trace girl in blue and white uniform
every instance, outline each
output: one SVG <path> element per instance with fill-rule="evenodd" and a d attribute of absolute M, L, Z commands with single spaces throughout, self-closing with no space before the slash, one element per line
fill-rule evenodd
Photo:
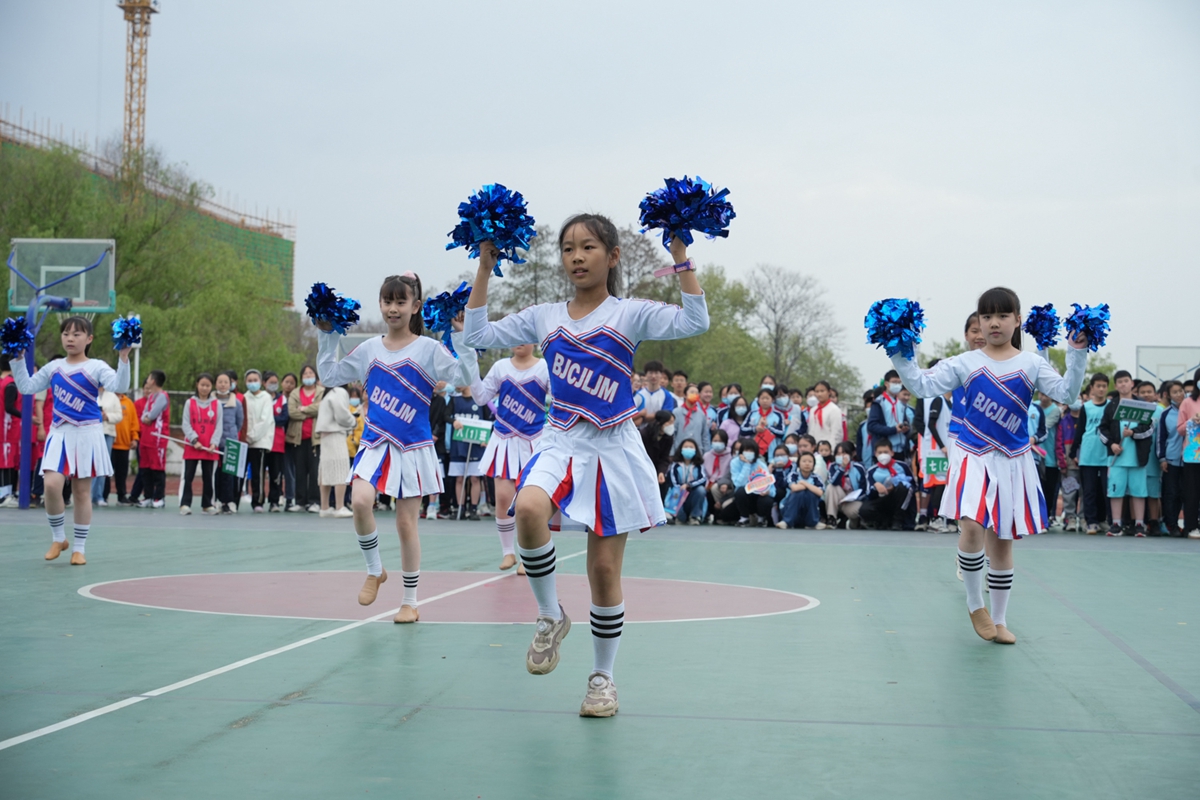
<path fill-rule="evenodd" d="M 533 674 L 547 674 L 559 664 L 559 646 L 571 624 L 559 603 L 555 583 L 555 550 L 548 523 L 562 516 L 589 529 L 587 563 L 590 586 L 594 661 L 580 713 L 585 716 L 612 716 L 619 706 L 612 673 L 625 615 L 620 579 L 626 534 L 666 523 L 657 476 L 631 418 L 636 412 L 631 384 L 635 349 L 641 341 L 678 339 L 703 333 L 709 327 L 706 302 L 683 243 L 674 238 L 671 247 L 682 290 L 682 308 L 657 302 L 616 297 L 620 251 L 616 227 L 605 217 L 582 213 L 564 223 L 559 238 L 561 261 L 576 292 L 570 301 L 537 305 L 493 323 L 488 321 L 487 288 L 498 251 L 489 243 L 482 245 L 480 263 L 465 317 L 465 340 L 473 348 L 510 347 L 538 341 L 549 365 L 552 400 L 547 425 L 519 479 L 515 504 L 519 553 L 538 604 L 537 629 L 527 655 L 526 668 Z"/>
<path fill-rule="evenodd" d="M 69 545 L 65 533 L 65 510 L 64 487 L 68 477 L 72 482 L 74 529 L 71 565 L 86 565 L 85 548 L 92 516 L 91 480 L 113 474 L 109 452 L 103 432 L 103 417 L 99 402 L 99 387 L 119 395 L 129 389 L 129 349 L 121 349 L 116 371 L 103 361 L 89 357 L 88 351 L 93 340 L 93 327 L 87 318 L 72 316 L 63 321 L 60 329 L 62 347 L 67 356 L 48 363 L 30 377 L 23 354 L 11 360 L 14 381 L 20 394 L 31 395 L 50 389 L 53 397 L 53 421 L 45 442 L 41 471 L 45 484 L 44 502 L 52 536 L 52 546 L 45 556 L 45 560 L 55 560 Z"/>
<path fill-rule="evenodd" d="M 410 272 L 387 278 L 381 286 L 379 304 L 389 332 L 362 343 L 341 360 L 337 359 L 338 338 L 325 322 L 319 324 L 318 373 L 326 388 L 363 381 L 369 402 L 369 413 L 351 470 L 352 504 L 355 528 L 369 573 L 357 598 L 362 606 L 374 603 L 380 585 L 388 579 L 378 551 L 378 539 L 373 510 L 377 492 L 396 498 L 396 525 L 400 540 L 405 597 L 393 622 L 410 623 L 419 620 L 417 590 L 420 573 L 420 545 L 416 524 L 422 497 L 443 492 L 442 466 L 436 455 L 429 420 L 429 405 L 438 381 L 466 387 L 479 378 L 475 351 L 458 345 L 461 334 L 454 334 L 457 358 L 438 340 L 423 336 L 421 279 Z"/>
<path fill-rule="evenodd" d="M 496 497 L 495 518 L 502 551 L 501 571 L 517 566 L 519 574 L 525 574 L 524 568 L 518 563 L 515 552 L 515 521 L 510 513 L 518 479 L 524 466 L 532 457 L 535 444 L 541 435 L 546 419 L 546 403 L 549 392 L 549 372 L 545 360 L 534 356 L 534 344 L 523 344 L 512 347 L 512 357 L 496 361 L 483 380 L 471 387 L 472 394 L 480 405 L 486 405 L 495 399 L 493 431 L 482 457 L 481 466 L 483 474 L 494 479 Z"/>
<path fill-rule="evenodd" d="M 966 588 L 968 609 L 975 630 L 982 639 L 1013 645 L 1017 638 L 1007 629 L 1006 612 L 1013 576 L 1012 540 L 1044 531 L 1050 522 L 1027 430 L 1029 405 L 1038 390 L 1060 403 L 1076 397 L 1086 371 L 1087 345 L 1083 334 L 1068 344 L 1066 378 L 1060 376 L 1043 356 L 1021 350 L 1021 319 L 1019 298 L 1010 290 L 998 287 L 986 291 L 978 301 L 978 314 L 986 345 L 980 349 L 942 360 L 929 370 L 921 371 L 914 362 L 899 355 L 891 358 L 906 387 L 919 397 L 933 397 L 962 387 L 966 391 L 959 436 L 952 451 L 942 507 L 943 516 L 960 521 L 958 556 Z M 983 604 L 983 574 L 986 540 L 989 563 L 987 576 L 992 605 L 991 615 Z"/>

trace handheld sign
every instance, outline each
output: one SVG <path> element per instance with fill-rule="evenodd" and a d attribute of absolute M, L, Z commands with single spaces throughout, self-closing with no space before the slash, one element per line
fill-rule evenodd
<path fill-rule="evenodd" d="M 461 427 L 454 430 L 451 438 L 455 441 L 464 441 L 474 445 L 486 445 L 489 441 L 493 426 L 493 421 L 468 418 L 456 420 L 461 423 Z"/>
<path fill-rule="evenodd" d="M 1151 421 L 1158 407 L 1156 403 L 1129 399 L 1123 399 L 1119 402 L 1115 417 L 1119 421 L 1126 421 L 1136 424 L 1146 423 Z"/>
<path fill-rule="evenodd" d="M 221 463 L 221 469 L 223 473 L 239 477 L 245 474 L 248 447 L 246 443 L 233 440 L 226 440 Z"/>
<path fill-rule="evenodd" d="M 940 479 L 944 479 L 948 473 L 949 461 L 948 456 L 942 456 L 930 455 L 925 457 L 925 470 L 927 474 L 935 476 Z"/>

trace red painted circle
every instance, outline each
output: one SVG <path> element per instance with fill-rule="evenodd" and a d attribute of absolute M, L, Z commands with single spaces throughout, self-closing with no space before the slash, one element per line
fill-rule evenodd
<path fill-rule="evenodd" d="M 399 607 L 404 594 L 400 573 L 390 573 L 375 603 L 366 607 L 357 604 L 357 595 L 363 581 L 363 572 L 271 572 L 185 575 L 142 578 L 97 584 L 80 591 L 89 597 L 110 601 L 157 608 L 223 614 L 339 620 L 362 620 Z M 730 618 L 786 613 L 813 607 L 818 603 L 807 596 L 776 590 L 711 583 L 624 577 L 622 581 L 629 622 L 671 621 Z M 530 623 L 536 615 L 536 606 L 527 580 L 512 573 L 494 576 L 461 572 L 422 572 L 419 598 L 422 622 L 487 623 Z M 560 574 L 556 580 L 561 603 L 574 619 L 586 619 L 591 600 L 586 575 Z"/>

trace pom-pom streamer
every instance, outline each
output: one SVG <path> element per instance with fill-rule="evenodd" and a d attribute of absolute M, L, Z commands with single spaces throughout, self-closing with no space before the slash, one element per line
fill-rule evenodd
<path fill-rule="evenodd" d="M 885 299 L 872 304 L 864 322 L 868 333 L 868 343 L 883 347 L 889 357 L 899 354 L 910 360 L 914 359 L 915 347 L 921 342 L 920 331 L 924 328 L 923 311 L 917 302 L 904 299 Z"/>
<path fill-rule="evenodd" d="M 124 350 L 141 343 L 143 334 L 141 322 L 138 318 L 132 317 L 128 318 L 118 318 L 112 322 L 112 336 L 115 350 Z"/>
<path fill-rule="evenodd" d="M 1059 339 L 1060 321 L 1052 303 L 1044 306 L 1034 306 L 1030 309 L 1023 327 L 1024 332 L 1034 338 L 1039 350 L 1048 350 L 1056 345 Z"/>
<path fill-rule="evenodd" d="M 710 239 L 728 236 L 728 224 L 736 216 L 732 206 L 726 199 L 729 189 L 714 190 L 712 185 L 698 176 L 693 180 L 686 176 L 682 179 L 666 178 L 664 187 L 648 194 L 640 203 L 640 222 L 643 234 L 652 229 L 661 229 L 663 245 L 668 248 L 673 237 L 678 238 L 689 246 L 693 241 L 692 231 L 703 233 Z"/>
<path fill-rule="evenodd" d="M 493 274 L 503 278 L 499 263 L 506 259 L 513 264 L 522 264 L 526 262 L 517 254 L 518 250 L 529 250 L 531 238 L 537 235 L 534 219 L 527 213 L 526 202 L 521 194 L 498 183 L 486 185 L 460 205 L 457 211 L 461 222 L 448 234 L 453 241 L 445 246 L 449 250 L 459 247 L 467 248 L 469 257 L 480 257 L 480 244 L 489 240 L 500 252 Z"/>
<path fill-rule="evenodd" d="M 422 311 L 423 320 L 426 328 L 435 333 L 439 332 L 443 333 L 443 341 L 453 354 L 454 350 L 451 342 L 452 322 L 465 309 L 472 290 L 470 286 L 464 281 L 452 292 L 443 292 L 438 295 L 427 298 L 423 304 Z"/>
<path fill-rule="evenodd" d="M 28 327 L 26 318 L 22 316 L 15 318 L 6 318 L 0 331 L 0 350 L 6 356 L 12 358 L 20 355 L 34 346 L 35 338 L 34 331 Z"/>
<path fill-rule="evenodd" d="M 314 323 L 328 322 L 336 333 L 346 334 L 349 328 L 359 323 L 358 309 L 361 307 L 358 301 L 338 295 L 325 283 L 314 283 L 305 301 L 307 313 Z"/>
<path fill-rule="evenodd" d="M 1094 352 L 1104 345 L 1109 331 L 1110 310 L 1108 304 L 1103 304 L 1095 307 L 1072 304 L 1075 310 L 1063 323 L 1069 339 L 1073 340 L 1081 331 L 1086 335 L 1088 343 L 1088 350 Z"/>

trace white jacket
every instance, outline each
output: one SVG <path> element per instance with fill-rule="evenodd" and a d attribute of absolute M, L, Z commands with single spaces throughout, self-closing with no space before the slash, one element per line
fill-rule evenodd
<path fill-rule="evenodd" d="M 265 449 L 270 450 L 274 445 L 275 426 L 272 395 L 268 391 L 263 390 L 257 393 L 248 392 L 244 394 L 246 413 L 246 440 L 249 447 L 255 449 Z"/>
<path fill-rule="evenodd" d="M 349 395 L 341 386 L 327 389 L 318 410 L 318 415 L 313 430 L 314 437 L 327 433 L 336 433 L 347 434 L 356 427 L 356 421 L 349 405 Z"/>
<path fill-rule="evenodd" d="M 100 394 L 98 402 L 106 418 L 103 423 L 103 435 L 115 437 L 116 433 L 116 424 L 122 421 L 123 413 L 119 395 L 106 389 Z"/>

